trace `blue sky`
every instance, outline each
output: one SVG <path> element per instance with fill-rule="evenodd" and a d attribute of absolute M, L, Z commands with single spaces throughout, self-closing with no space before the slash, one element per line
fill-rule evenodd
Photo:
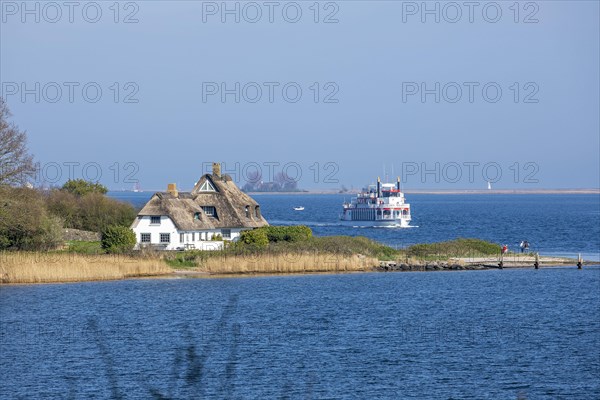
<path fill-rule="evenodd" d="M 1 1 L 0 80 L 15 123 L 28 132 L 31 149 L 41 166 L 41 177 L 48 183 L 61 183 L 70 176 L 96 178 L 113 189 L 130 188 L 136 178 L 145 190 L 165 189 L 167 182 L 177 182 L 182 189 L 189 189 L 211 161 L 222 161 L 240 183 L 258 166 L 267 181 L 271 172 L 287 171 L 291 177 L 301 172 L 300 187 L 327 189 L 363 186 L 384 173 L 404 176 L 405 189 L 483 189 L 491 179 L 495 188 L 596 188 L 600 186 L 599 65 L 599 3 L 595 1 L 549 1 L 527 2 L 478 2 L 470 9 L 462 3 L 428 2 L 429 14 L 422 9 L 422 2 L 363 1 L 318 2 L 318 15 L 313 2 L 227 2 L 227 7 L 240 13 L 223 13 L 222 2 L 176 1 L 121 2 L 117 15 L 114 2 L 78 3 L 70 10 L 60 3 L 27 2 L 31 14 L 22 8 L 24 3 Z"/>

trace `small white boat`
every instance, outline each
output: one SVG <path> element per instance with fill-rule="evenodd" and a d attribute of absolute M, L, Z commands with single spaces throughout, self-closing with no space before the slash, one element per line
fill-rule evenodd
<path fill-rule="evenodd" d="M 293 208 L 295 209 L 293 210 L 298 211 L 303 211 L 305 208 L 302 206 L 298 206 Z"/>

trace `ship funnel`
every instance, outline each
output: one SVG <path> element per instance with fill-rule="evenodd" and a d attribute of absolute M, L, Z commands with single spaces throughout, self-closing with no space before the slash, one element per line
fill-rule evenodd
<path fill-rule="evenodd" d="M 400 191 L 400 177 L 397 177 L 397 181 L 396 186 L 398 191 Z"/>

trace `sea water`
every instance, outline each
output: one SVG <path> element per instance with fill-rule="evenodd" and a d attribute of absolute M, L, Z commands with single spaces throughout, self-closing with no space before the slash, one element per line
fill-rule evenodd
<path fill-rule="evenodd" d="M 482 271 L 379 273 L 210 279 L 151 279 L 65 284 L 0 286 L 0 397 L 8 399 L 107 398 L 121 399 L 274 398 L 313 399 L 451 399 L 600 399 L 600 270 L 596 267 L 551 269 L 494 270 Z"/>

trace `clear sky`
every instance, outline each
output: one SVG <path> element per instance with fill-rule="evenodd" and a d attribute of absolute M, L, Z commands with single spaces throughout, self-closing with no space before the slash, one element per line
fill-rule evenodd
<path fill-rule="evenodd" d="M 211 161 L 221 161 L 239 183 L 259 167 L 264 180 L 285 168 L 290 176 L 302 175 L 298 186 L 305 188 L 361 187 L 384 173 L 403 175 L 405 188 L 481 189 L 491 180 L 494 188 L 599 188 L 599 85 L 599 3 L 595 1 L 478 2 L 426 2 L 379 1 L 295 2 L 226 2 L 187 1 L 147 1 L 121 2 L 116 8 L 113 1 L 60 3 L 0 1 L 1 5 L 0 50 L 0 82 L 15 123 L 28 132 L 31 150 L 41 165 L 41 175 L 47 183 L 63 183 L 69 176 L 95 178 L 101 170 L 100 181 L 113 189 L 130 188 L 136 178 L 144 190 L 165 189 L 168 182 L 177 182 L 182 189 L 189 189 Z"/>

